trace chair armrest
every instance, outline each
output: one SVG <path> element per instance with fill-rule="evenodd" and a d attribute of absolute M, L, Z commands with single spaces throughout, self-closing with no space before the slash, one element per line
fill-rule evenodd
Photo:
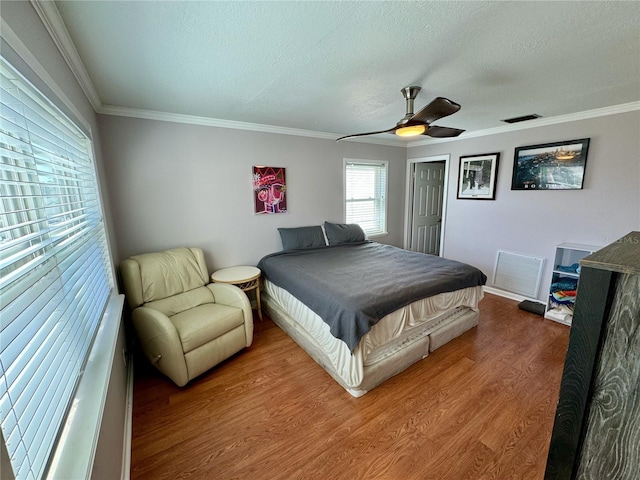
<path fill-rule="evenodd" d="M 138 263 L 131 259 L 126 259 L 120 263 L 120 273 L 124 288 L 128 305 L 131 310 L 133 310 L 144 303 L 143 294 L 142 290 L 143 290 L 141 278 L 140 268 Z"/>
<path fill-rule="evenodd" d="M 218 303 L 246 310 L 250 317 L 252 317 L 251 310 L 251 305 L 247 296 L 241 289 L 234 285 L 222 283 L 211 283 L 206 286 L 208 287 L 214 295 L 215 303 Z"/>
<path fill-rule="evenodd" d="M 184 386 L 189 380 L 185 359 L 180 338 L 173 324 L 167 316 L 161 312 L 147 307 L 139 307 L 132 312 L 132 320 L 142 347 L 145 354 L 152 364 L 179 386 Z"/>
<path fill-rule="evenodd" d="M 211 283 L 207 285 L 213 294 L 216 303 L 218 303 L 239 308 L 243 311 L 244 322 L 245 326 L 246 344 L 247 347 L 251 345 L 253 336 L 253 315 L 250 302 L 246 294 L 241 289 L 234 285 L 221 283 Z"/>

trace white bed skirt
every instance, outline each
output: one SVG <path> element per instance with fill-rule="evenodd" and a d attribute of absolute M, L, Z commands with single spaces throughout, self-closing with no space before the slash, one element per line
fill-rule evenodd
<path fill-rule="evenodd" d="M 274 322 L 284 330 L 318 363 L 341 385 L 353 396 L 360 396 L 383 381 L 402 371 L 437 348 L 477 325 L 478 313 L 478 303 L 483 297 L 483 288 L 479 286 L 441 294 L 414 302 L 385 316 L 363 337 L 351 354 L 346 343 L 332 336 L 328 325 L 317 315 L 287 291 L 264 279 L 262 300 L 265 309 Z"/>

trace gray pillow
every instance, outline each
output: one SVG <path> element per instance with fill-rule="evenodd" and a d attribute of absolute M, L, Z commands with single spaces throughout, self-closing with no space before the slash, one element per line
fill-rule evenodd
<path fill-rule="evenodd" d="M 278 228 L 282 243 L 283 250 L 301 249 L 318 247 L 322 247 L 326 246 L 325 238 L 321 226 L 312 226 L 292 228 Z"/>
<path fill-rule="evenodd" d="M 325 231 L 329 245 L 333 245 L 345 243 L 363 242 L 366 240 L 366 236 L 361 227 L 357 224 L 336 224 L 325 221 L 324 225 Z"/>

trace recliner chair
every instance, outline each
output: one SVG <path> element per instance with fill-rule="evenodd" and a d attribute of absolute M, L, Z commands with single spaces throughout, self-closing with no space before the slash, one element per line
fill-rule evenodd
<path fill-rule="evenodd" d="M 120 269 L 128 304 L 132 311 L 132 320 L 143 351 L 152 364 L 175 383 L 181 386 L 252 343 L 253 333 L 253 320 L 250 302 L 245 293 L 236 286 L 218 283 L 209 283 L 209 276 L 203 252 L 198 248 L 176 248 L 167 251 L 137 255 L 121 262 Z"/>

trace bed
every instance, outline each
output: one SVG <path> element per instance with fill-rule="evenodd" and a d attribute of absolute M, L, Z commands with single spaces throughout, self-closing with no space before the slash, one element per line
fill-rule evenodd
<path fill-rule="evenodd" d="M 427 356 L 431 352 L 478 324 L 478 304 L 482 297 L 486 276 L 475 267 L 439 257 L 413 252 L 367 240 L 358 226 L 325 222 L 324 229 L 319 226 L 280 230 L 284 250 L 263 257 L 257 266 L 263 271 L 262 304 L 268 316 L 338 382 L 351 395 L 358 397 Z"/>

